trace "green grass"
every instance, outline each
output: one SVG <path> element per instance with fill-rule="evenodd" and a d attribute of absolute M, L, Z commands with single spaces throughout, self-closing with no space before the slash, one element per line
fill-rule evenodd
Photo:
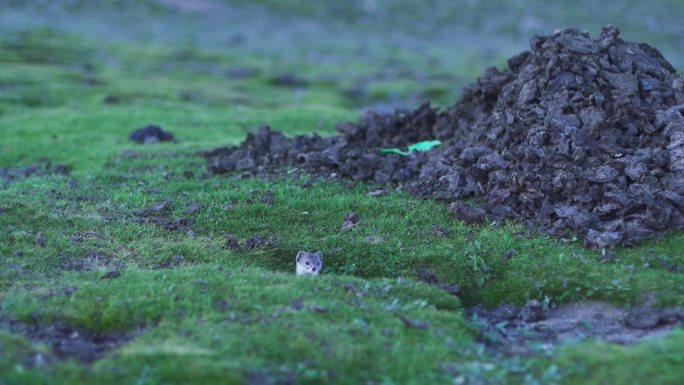
<path fill-rule="evenodd" d="M 409 281 L 374 280 L 369 281 L 331 276 L 315 279 L 251 269 L 240 270 L 226 269 L 220 264 L 207 264 L 178 270 L 163 270 L 152 272 L 134 269 L 126 270 L 120 278 L 109 282 L 97 282 L 97 275 L 67 274 L 51 286 L 58 287 L 65 282 L 79 289 L 70 296 L 46 296 L 42 288 L 9 294 L 2 307 L 20 319 L 33 318 L 44 322 L 57 321 L 94 330 L 112 330 L 139 327 L 148 328 L 143 335 L 121 350 L 116 358 L 97 364 L 94 375 L 106 374 L 116 367 L 126 368 L 127 375 L 117 378 L 126 382 L 132 381 L 147 365 L 158 380 L 218 381 L 226 368 L 238 374 L 251 368 L 268 372 L 291 371 L 307 382 L 331 379 L 350 384 L 385 373 L 398 382 L 432 381 L 439 376 L 438 363 L 447 360 L 459 359 L 462 355 L 457 348 L 472 339 L 460 314 L 458 301 L 446 293 Z M 404 326 L 399 316 L 431 320 L 428 330 L 409 329 Z M 178 359 L 199 361 L 186 368 L 173 364 Z M 178 336 L 181 330 L 189 331 L 190 336 Z M 222 300 L 227 304 L 223 307 L 217 306 Z M 416 349 L 415 344 L 422 344 L 424 348 Z"/>
<path fill-rule="evenodd" d="M 0 38 L 0 167 L 25 167 L 43 158 L 70 166 L 70 175 L 30 176 L 0 186 L 0 318 L 46 325 L 56 323 L 98 332 L 120 331 L 134 333 L 135 338 L 92 364 L 55 360 L 49 346 L 0 328 L 0 384 L 86 383 L 243 383 L 260 375 L 276 382 L 374 384 L 477 383 L 678 383 L 681 378 L 682 332 L 637 346 L 621 347 L 588 342 L 529 357 L 501 357 L 486 351 L 462 316 L 463 307 L 548 299 L 555 305 L 593 298 L 624 306 L 653 300 L 660 305 L 684 305 L 684 276 L 675 267 L 684 265 L 684 233 L 673 233 L 632 248 L 619 248 L 611 261 L 600 263 L 600 253 L 582 248 L 578 240 L 563 244 L 511 223 L 471 226 L 450 218 L 443 203 L 415 199 L 399 191 L 375 198 L 364 195 L 378 186 L 317 180 L 305 188 L 306 176 L 267 180 L 208 176 L 200 151 L 236 143 L 264 123 L 290 134 L 313 132 L 331 135 L 337 122 L 356 119 L 363 107 L 432 98 L 445 107 L 488 65 L 501 64 L 516 45 L 517 34 L 500 27 L 496 36 L 459 41 L 457 49 L 425 34 L 407 37 L 413 29 L 397 10 L 415 5 L 396 0 L 388 8 L 391 15 L 374 30 L 360 15 L 356 1 L 340 11 L 345 16 L 320 28 L 338 8 L 318 2 L 259 2 L 267 11 L 244 8 L 281 25 L 287 45 L 273 36 L 232 46 L 222 34 L 195 29 L 202 23 L 217 26 L 217 20 L 148 3 L 127 7 L 118 2 L 99 6 L 81 2 L 51 9 L 52 17 L 33 12 L 32 4 L 8 4 Z M 597 29 L 576 8 L 529 1 L 515 6 L 515 15 L 549 10 L 549 23 L 574 23 Z M 194 236 L 141 221 L 141 210 L 169 200 L 173 211 L 160 221 L 189 217 Z M 153 122 L 176 134 L 177 142 L 144 147 L 127 141 L 128 132 Z M 321 278 L 294 277 L 294 256 L 298 250 L 323 251 L 325 270 Z M 648 26 L 626 30 L 667 50 L 678 45 L 660 27 Z M 265 248 L 235 252 L 224 247 L 226 233 L 244 241 L 256 235 L 275 240 Z M 485 36 L 476 16 L 493 15 L 496 7 L 475 4 L 471 20 L 458 28 Z M 176 27 L 159 37 L 137 20 L 148 14 Z M 460 300 L 420 281 L 428 276 L 463 288 Z M 635 25 L 631 1 L 607 9 L 607 15 Z M 271 79 L 284 74 L 300 76 L 308 85 L 298 88 L 275 86 Z M 358 211 L 362 223 L 347 233 L 340 230 L 345 212 Z M 446 10 L 436 24 L 418 29 L 445 28 L 463 17 Z M 653 6 L 653 18 L 666 20 L 677 12 L 663 12 L 675 2 Z M 236 6 L 235 29 L 261 28 L 239 18 L 242 8 Z M 427 330 L 406 326 L 400 317 L 429 324 Z M 44 366 L 30 365 L 37 351 L 49 357 Z M 114 268 L 123 271 L 119 278 L 104 281 L 100 277 Z M 303 21 L 314 23 L 320 36 L 308 30 L 297 32 Z M 436 224 L 450 230 L 441 238 L 430 231 Z M 247 77 L 230 76 L 234 69 L 249 69 Z M 129 21 L 130 29 L 113 28 L 112 22 Z M 274 196 L 272 207 L 260 201 L 265 193 Z M 187 206 L 199 203 L 202 209 L 186 215 Z M 361 88 L 360 97 L 349 97 L 349 88 Z M 118 97 L 118 104 L 103 103 L 108 96 Z M 402 29 L 404 35 L 390 31 L 390 24 Z M 501 258 L 508 251 L 516 251 L 509 261 Z M 39 233 L 46 244 L 35 242 Z M 410 8 L 419 17 L 422 9 Z"/>

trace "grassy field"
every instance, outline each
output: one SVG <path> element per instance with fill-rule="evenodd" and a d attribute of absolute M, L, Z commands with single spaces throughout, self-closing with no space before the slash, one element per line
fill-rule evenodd
<path fill-rule="evenodd" d="M 678 331 L 661 339 L 627 347 L 589 341 L 548 349 L 540 346 L 531 356 L 506 356 L 487 349 L 462 310 L 475 305 L 522 304 L 534 298 L 553 306 L 594 298 L 626 307 L 647 302 L 661 306 L 684 305 L 684 233 L 673 233 L 635 247 L 615 250 L 611 258 L 583 248 L 578 240 L 562 242 L 536 234 L 515 223 L 473 226 L 451 219 L 443 203 L 412 198 L 400 191 L 369 198 L 377 186 L 295 178 L 264 180 L 209 176 L 200 151 L 237 143 L 263 123 L 290 134 L 310 132 L 333 134 L 335 122 L 355 120 L 363 110 L 414 106 L 427 99 L 446 107 L 488 66 L 504 64 L 507 57 L 525 48 L 530 35 L 574 24 L 595 33 L 603 23 L 618 23 L 627 39 L 651 42 L 679 69 L 684 69 L 680 2 L 617 1 L 604 8 L 589 2 L 464 2 L 352 1 L 348 2 L 284 1 L 216 2 L 206 1 L 2 2 L 0 16 L 0 168 L 15 177 L 0 179 L 0 384 L 198 384 L 221 383 L 274 384 L 508 384 L 680 384 L 684 378 L 684 333 Z M 83 359 L 61 357 L 51 346 L 60 340 L 30 337 L 26 324 L 38 330 L 57 327 L 70 331 L 63 340 L 81 341 L 81 335 L 114 342 L 114 349 Z M 324 275 L 312 278 L 294 276 L 294 257 L 298 250 L 323 251 Z M 154 123 L 176 135 L 176 142 L 145 146 L 128 141 L 129 131 Z M 255 236 L 265 240 L 263 247 L 235 251 L 225 247 L 228 233 L 243 242 Z M 358 211 L 362 222 L 350 232 L 339 231 L 345 212 Z M 462 287 L 459 299 L 424 281 L 429 279 Z M 444 237 L 432 232 L 435 225 L 449 230 Z"/>

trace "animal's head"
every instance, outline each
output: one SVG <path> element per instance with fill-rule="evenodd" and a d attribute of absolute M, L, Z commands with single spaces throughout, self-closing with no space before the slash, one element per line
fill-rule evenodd
<path fill-rule="evenodd" d="M 322 268 L 322 253 L 319 251 L 315 253 L 312 253 L 304 251 L 298 251 L 296 258 L 296 273 L 299 275 L 319 275 Z"/>

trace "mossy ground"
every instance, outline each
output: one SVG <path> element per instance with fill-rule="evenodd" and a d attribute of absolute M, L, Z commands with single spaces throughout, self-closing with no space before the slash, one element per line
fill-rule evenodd
<path fill-rule="evenodd" d="M 316 1 L 262 2 L 263 7 L 219 3 L 209 12 L 177 9 L 166 2 L 71 3 L 44 7 L 23 2 L 4 5 L 0 53 L 0 167 L 25 167 L 42 158 L 70 166 L 70 175 L 32 176 L 5 183 L 0 192 L 0 318 L 50 325 L 55 322 L 90 331 L 136 331 L 136 338 L 92 364 L 52 360 L 36 367 L 30 358 L 40 351 L 50 356 L 50 347 L 0 329 L 0 384 L 59 383 L 286 383 L 459 383 L 681 383 L 684 335 L 679 332 L 661 340 L 625 347 L 588 342 L 529 357 L 501 357 L 485 351 L 461 313 L 463 305 L 521 303 L 533 298 L 559 304 L 594 298 L 625 306 L 650 300 L 662 305 L 684 305 L 684 234 L 674 233 L 633 248 L 618 249 L 608 262 L 573 240 L 566 244 L 530 232 L 515 222 L 472 227 L 449 217 L 442 202 L 415 199 L 397 191 L 378 197 L 366 196 L 375 186 L 318 180 L 309 184 L 307 177 L 262 180 L 207 176 L 200 151 L 236 143 L 263 123 L 290 134 L 307 132 L 332 133 L 336 122 L 356 119 L 361 109 L 409 105 L 428 99 L 447 106 L 485 68 L 524 48 L 518 26 L 492 6 L 472 6 L 473 19 L 454 28 L 457 43 L 444 37 L 460 16 L 447 7 L 437 24 L 413 2 L 395 0 L 385 18 L 373 24 L 372 11 L 352 1 L 341 10 Z M 551 29 L 572 24 L 595 30 L 603 22 L 621 23 L 627 37 L 654 43 L 680 70 L 684 62 L 675 19 L 680 3 L 621 2 L 596 19 L 586 20 L 584 4 L 560 7 L 528 1 L 511 10 L 513 15 L 537 15 L 530 28 Z M 167 200 L 173 209 L 164 219 L 189 218 L 194 236 L 140 220 L 141 210 Z M 326 274 L 315 279 L 294 277 L 293 258 L 299 249 L 323 251 Z M 177 142 L 144 147 L 128 142 L 127 133 L 152 122 L 176 134 Z M 276 240 L 270 247 L 236 252 L 223 247 L 226 232 L 244 240 L 256 235 Z M 419 281 L 426 273 L 463 288 L 461 300 Z M 362 223 L 350 232 L 339 231 L 344 213 L 358 211 Z M 401 17 L 407 8 L 425 28 L 418 28 Z M 275 79 L 287 75 L 300 82 L 292 88 Z M 444 238 L 430 232 L 436 224 L 450 230 Z M 474 20 L 494 20 L 495 34 Z M 641 23 L 633 6 L 647 19 L 672 23 Z M 122 271 L 115 279 L 100 279 L 113 268 Z M 233 22 L 228 32 L 221 28 L 221 16 Z M 201 204 L 199 212 L 185 214 L 190 204 Z M 262 202 L 263 195 L 273 196 L 273 205 Z M 508 261 L 501 257 L 510 250 L 516 251 Z"/>

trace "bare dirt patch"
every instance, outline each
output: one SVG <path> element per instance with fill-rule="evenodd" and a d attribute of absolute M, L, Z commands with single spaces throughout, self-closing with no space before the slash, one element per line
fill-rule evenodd
<path fill-rule="evenodd" d="M 597 301 L 590 301 L 571 304 L 548 310 L 538 301 L 532 301 L 522 308 L 505 304 L 490 310 L 477 306 L 466 310 L 471 321 L 480 331 L 480 339 L 493 350 L 507 354 L 531 353 L 534 345 L 552 347 L 557 345 L 591 339 L 620 344 L 630 344 L 666 335 L 676 328 L 684 326 L 684 308 L 661 309 L 648 306 L 639 306 L 628 310 Z"/>
<path fill-rule="evenodd" d="M 70 169 L 67 165 L 61 164 L 55 164 L 51 161 L 49 159 L 43 158 L 26 167 L 14 167 L 0 168 L 0 187 L 6 186 L 15 181 L 29 177 L 51 175 L 69 175 Z"/>
<path fill-rule="evenodd" d="M 21 335 L 35 343 L 47 344 L 51 349 L 53 357 L 45 357 L 39 352 L 31 360 L 34 366 L 54 360 L 61 360 L 72 359 L 84 363 L 91 363 L 99 359 L 109 351 L 118 347 L 131 340 L 140 333 L 139 331 L 131 332 L 92 332 L 55 323 L 51 324 L 25 323 L 17 321 L 0 321 L 0 326 Z"/>
<path fill-rule="evenodd" d="M 164 201 L 152 205 L 144 209 L 136 211 L 134 221 L 141 224 L 145 224 L 149 223 L 154 224 L 163 229 L 169 231 L 185 232 L 187 234 L 195 234 L 191 227 L 195 224 L 195 219 L 189 217 L 175 217 L 171 216 L 173 208 L 172 202 L 168 201 Z M 197 211 L 193 211 L 190 215 L 194 215 L 199 209 Z"/>

